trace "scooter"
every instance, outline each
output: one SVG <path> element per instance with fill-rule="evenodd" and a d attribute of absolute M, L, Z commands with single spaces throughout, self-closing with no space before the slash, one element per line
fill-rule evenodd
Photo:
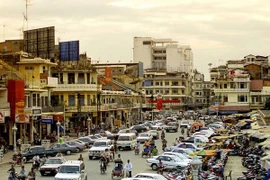
<path fill-rule="evenodd" d="M 135 155 L 139 155 L 140 152 L 139 147 L 135 147 L 134 151 Z"/>

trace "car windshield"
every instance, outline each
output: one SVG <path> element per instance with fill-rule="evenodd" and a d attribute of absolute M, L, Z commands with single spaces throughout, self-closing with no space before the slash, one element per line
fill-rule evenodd
<path fill-rule="evenodd" d="M 119 136 L 118 141 L 129 141 L 130 140 L 129 136 Z"/>
<path fill-rule="evenodd" d="M 84 142 L 89 142 L 91 140 L 87 138 L 81 138 L 78 140 L 80 140 Z"/>
<path fill-rule="evenodd" d="M 154 177 L 146 175 L 136 175 L 135 178 L 141 178 L 152 179 L 156 179 Z"/>
<path fill-rule="evenodd" d="M 148 137 L 150 135 L 146 134 L 141 134 L 138 136 L 143 137 Z"/>
<path fill-rule="evenodd" d="M 182 124 L 188 124 L 188 122 L 186 121 L 182 121 Z"/>
<path fill-rule="evenodd" d="M 93 136 L 88 136 L 92 139 L 99 139 L 97 137 L 92 135 Z"/>
<path fill-rule="evenodd" d="M 94 135 L 98 138 L 102 138 L 102 136 L 98 134 Z"/>
<path fill-rule="evenodd" d="M 45 163 L 46 164 L 62 164 L 62 163 L 61 159 L 47 159 Z"/>
<path fill-rule="evenodd" d="M 59 170 L 59 173 L 72 173 L 79 174 L 79 167 L 77 166 L 61 166 Z"/>
<path fill-rule="evenodd" d="M 105 142 L 95 142 L 93 145 L 93 146 L 98 147 L 107 146 L 107 143 Z"/>

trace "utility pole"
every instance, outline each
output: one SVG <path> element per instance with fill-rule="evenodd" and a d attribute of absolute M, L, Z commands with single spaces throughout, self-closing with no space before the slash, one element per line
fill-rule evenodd
<path fill-rule="evenodd" d="M 81 125 L 82 127 L 81 122 L 81 103 L 80 99 L 81 97 L 80 93 L 77 93 L 77 108 L 78 116 L 77 114 L 78 121 L 77 122 L 77 126 L 79 129 L 80 131 L 81 129 Z"/>

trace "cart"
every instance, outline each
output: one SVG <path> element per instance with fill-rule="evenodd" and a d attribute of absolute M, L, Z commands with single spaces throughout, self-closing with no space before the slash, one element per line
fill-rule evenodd
<path fill-rule="evenodd" d="M 117 178 L 121 177 L 119 178 L 124 178 L 123 162 L 123 161 L 114 160 L 116 161 L 114 161 L 115 165 L 113 169 L 112 168 L 111 179 Z"/>

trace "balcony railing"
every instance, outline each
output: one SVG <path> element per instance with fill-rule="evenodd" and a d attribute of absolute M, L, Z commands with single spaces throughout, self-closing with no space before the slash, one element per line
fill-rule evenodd
<path fill-rule="evenodd" d="M 224 105 L 227 106 L 248 106 L 249 104 L 249 102 L 224 102 Z"/>
<path fill-rule="evenodd" d="M 145 86 L 142 88 L 149 89 L 156 89 L 154 88 L 158 89 L 163 88 L 161 89 L 167 88 L 165 89 L 170 88 L 182 88 L 183 89 L 187 87 L 181 85 L 175 86 L 176 85 L 169 86 L 165 85 L 163 86 Z"/>
<path fill-rule="evenodd" d="M 248 92 L 251 91 L 247 88 L 242 88 L 244 89 L 240 88 L 238 88 L 232 89 L 228 88 L 226 89 L 214 89 L 215 94 L 216 93 L 221 92 Z"/>
<path fill-rule="evenodd" d="M 59 92 L 72 91 L 101 91 L 101 85 L 91 84 L 58 84 L 58 86 L 52 90 L 55 92 Z"/>

